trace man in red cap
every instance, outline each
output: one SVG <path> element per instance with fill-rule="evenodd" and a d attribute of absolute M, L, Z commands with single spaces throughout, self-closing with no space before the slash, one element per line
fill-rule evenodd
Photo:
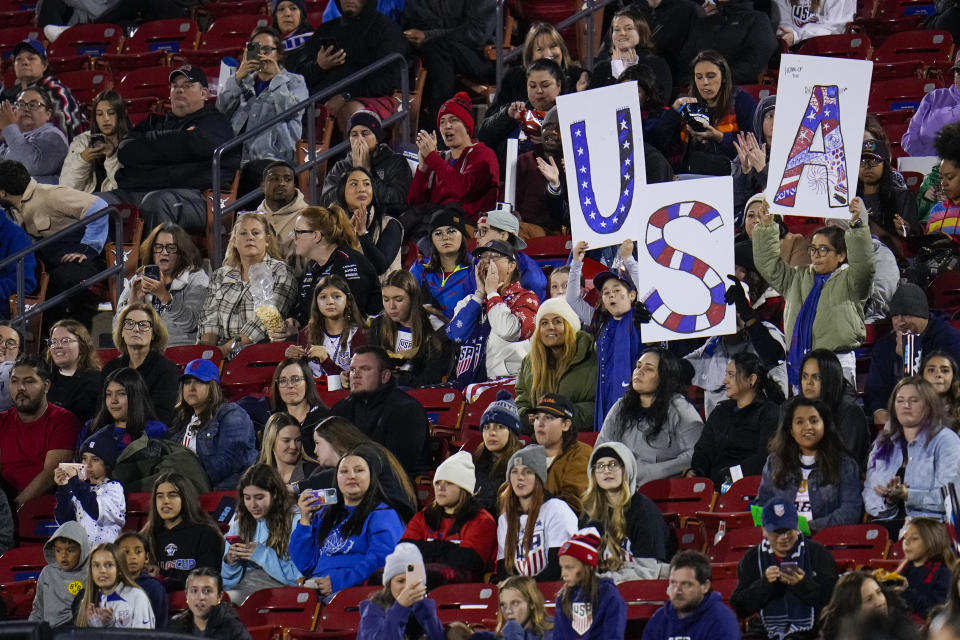
<path fill-rule="evenodd" d="M 448 150 L 443 152 L 438 151 L 438 134 L 421 130 L 416 137 L 419 161 L 407 200 L 409 205 L 460 203 L 471 222 L 475 223 L 481 213 L 495 208 L 499 185 L 499 164 L 493 151 L 482 143 L 473 141 L 475 122 L 469 96 L 464 92 L 458 92 L 454 97 L 444 103 L 438 113 L 437 130 Z"/>

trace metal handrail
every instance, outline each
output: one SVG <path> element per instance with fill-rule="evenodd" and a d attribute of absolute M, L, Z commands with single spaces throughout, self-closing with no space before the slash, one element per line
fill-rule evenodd
<path fill-rule="evenodd" d="M 257 199 L 263 192 L 258 188 L 225 206 L 220 196 L 222 187 L 220 171 L 223 153 L 240 145 L 302 110 L 307 109 L 307 162 L 297 167 L 296 174 L 311 170 L 319 163 L 349 148 L 349 140 L 345 140 L 318 155 L 316 151 L 317 136 L 315 119 L 317 103 L 344 91 L 359 80 L 392 64 L 399 63 L 401 70 L 401 109 L 383 121 L 384 128 L 400 120 L 402 143 L 408 143 L 410 139 L 409 121 L 410 107 L 409 66 L 405 57 L 398 53 L 392 53 L 309 97 L 257 126 L 225 142 L 214 151 L 212 161 L 213 229 L 208 229 L 208 233 L 213 233 L 212 243 L 213 255 L 209 256 L 213 269 L 218 268 L 222 261 L 222 216 L 241 209 L 244 205 Z M 310 180 L 308 199 L 311 203 L 317 202 L 317 188 L 315 180 Z"/>
<path fill-rule="evenodd" d="M 13 326 L 25 325 L 27 320 L 59 304 L 77 292 L 105 280 L 116 273 L 117 279 L 117 295 L 123 290 L 126 258 L 122 249 L 123 239 L 123 216 L 116 208 L 109 206 L 79 220 L 47 237 L 33 242 L 28 246 L 0 260 L 0 272 L 15 261 L 17 265 L 17 316 L 12 321 Z M 119 249 L 116 253 L 117 262 L 115 266 L 109 267 L 86 279 L 82 280 L 56 295 L 26 309 L 25 272 L 24 259 L 27 255 L 37 252 L 47 246 L 108 215 L 115 215 L 115 237 Z"/>
<path fill-rule="evenodd" d="M 599 10 L 614 2 L 616 0 L 585 0 L 585 8 L 569 16 L 554 26 L 560 32 L 586 17 L 587 23 L 587 39 L 589 43 L 587 50 L 587 57 L 585 62 L 586 70 L 592 72 L 594 56 L 593 46 L 594 13 Z M 496 85 L 499 92 L 506 63 L 522 54 L 522 47 L 517 47 L 504 54 L 504 37 L 503 28 L 504 20 L 503 16 L 505 8 L 506 0 L 498 0 L 496 8 Z"/>

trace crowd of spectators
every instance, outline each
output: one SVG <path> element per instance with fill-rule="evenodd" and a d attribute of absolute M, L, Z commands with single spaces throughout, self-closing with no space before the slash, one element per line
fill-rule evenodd
<path fill-rule="evenodd" d="M 47 541 L 30 619 L 58 626 L 164 628 L 221 639 L 250 637 L 232 607 L 262 589 L 306 585 L 325 603 L 344 589 L 370 583 L 379 589 L 360 605 L 359 638 L 624 638 L 628 610 L 617 585 L 638 580 L 668 580 L 667 600 L 642 629 L 643 640 L 741 638 L 739 619 L 765 637 L 833 640 L 879 625 L 909 640 L 928 622 L 930 638 L 960 638 L 960 577 L 952 529 L 960 469 L 960 331 L 932 300 L 930 246 L 953 248 L 960 231 L 960 62 L 949 69 L 958 84 L 926 94 L 900 143 L 909 154 L 939 157 L 917 194 L 907 189 L 881 125 L 868 117 L 850 216 L 803 233 L 771 214 L 764 198 L 777 97 L 755 100 L 748 89 L 787 51 L 819 35 L 842 33 L 857 11 L 850 0 L 640 0 L 612 5 L 592 70 L 580 65 L 563 34 L 547 23 L 522 24 L 522 64 L 509 69 L 483 109 L 460 87 L 491 82 L 495 1 L 335 0 L 313 26 L 304 0 L 272 0 L 272 26 L 259 26 L 217 82 L 185 55 L 169 71 L 169 100 L 133 122 L 123 92 L 107 88 L 83 106 L 56 76 L 43 41 L 27 38 L 9 50 L 15 81 L 0 95 L 0 259 L 54 235 L 56 240 L 0 273 L 0 297 L 47 282 L 46 297 L 71 292 L 43 314 L 41 353 L 35 356 L 3 303 L 0 315 L 0 551 L 18 544 L 11 511 L 52 493 L 57 528 Z M 648 183 L 707 175 L 732 175 L 737 234 L 725 302 L 736 312 L 736 332 L 706 340 L 644 343 L 645 307 L 634 240 L 602 249 L 573 243 L 568 258 L 545 269 L 527 247 L 538 239 L 570 232 L 557 100 L 563 94 L 634 81 L 642 109 Z M 714 589 L 710 559 L 687 548 L 642 486 L 669 477 L 707 479 L 721 493 L 743 476 L 756 477 L 755 518 L 763 538 L 743 554 L 729 599 Z M 398 110 L 399 67 L 387 65 L 326 100 L 322 110 L 348 148 L 307 193 L 297 169 L 305 112 L 263 124 L 392 53 L 406 55 L 426 72 L 419 129 L 405 150 L 384 122 Z M 878 523 L 902 546 L 903 560 L 893 573 L 843 572 L 815 534 L 860 522 Z M 109 216 L 88 220 L 110 206 L 135 208 L 144 225 L 135 271 L 114 294 L 106 335 L 97 316 L 104 293 L 84 285 L 108 264 Z M 68 26 L 111 19 L 131 28 L 149 19 L 183 14 L 189 2 L 98 3 L 46 0 L 36 19 L 50 43 Z M 493 632 L 440 622 L 430 591 L 443 584 L 498 582 L 500 614 Z M 256 131 L 221 157 L 219 184 L 254 203 L 231 220 L 223 256 L 204 255 L 212 172 L 213 151 L 236 136 Z M 411 389 L 454 389 L 481 413 L 474 439 L 445 437 Z M 238 395 L 221 369 L 254 345 L 272 343 L 282 357 L 264 378 L 266 390 Z M 233 515 L 218 523 L 200 506 L 201 493 L 231 492 Z M 139 532 L 130 531 L 125 495 L 150 492 L 147 516 Z M 518 139 L 515 204 L 501 203 L 510 139 Z M 207 353 L 180 367 L 165 350 L 202 344 Z M 551 618 L 537 583 L 561 581 Z M 169 593 L 185 590 L 187 610 L 168 621 Z M 102 336 L 119 354 L 101 362 Z"/>

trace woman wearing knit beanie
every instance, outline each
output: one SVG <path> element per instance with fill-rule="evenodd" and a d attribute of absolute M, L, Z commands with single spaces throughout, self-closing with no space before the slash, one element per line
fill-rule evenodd
<path fill-rule="evenodd" d="M 520 419 L 517 406 L 509 392 L 505 390 L 497 392 L 496 400 L 487 407 L 481 418 L 481 431 L 483 440 L 475 450 L 473 456 L 476 473 L 476 499 L 480 505 L 495 517 L 499 515 L 498 500 L 498 492 L 503 484 L 508 462 L 513 454 L 524 446 L 520 437 Z"/>
<path fill-rule="evenodd" d="M 544 394 L 551 393 L 565 396 L 575 404 L 575 415 L 572 428 L 577 432 L 598 430 L 594 420 L 597 371 L 597 357 L 592 336 L 587 332 L 580 330 L 580 319 L 564 298 L 558 297 L 544 301 L 538 309 L 530 352 L 522 361 L 519 375 L 516 383 L 517 405 L 520 410 L 522 429 L 526 434 L 532 434 L 532 425 L 529 414 Z"/>
<path fill-rule="evenodd" d="M 464 92 L 460 92 L 443 104 L 438 113 L 437 133 L 420 130 L 415 139 L 418 149 L 418 164 L 408 197 L 408 205 L 435 205 L 420 212 L 424 215 L 441 204 L 459 201 L 471 223 L 475 224 L 480 214 L 495 208 L 499 186 L 499 165 L 495 153 L 483 143 L 473 141 L 475 121 L 469 96 Z M 448 151 L 438 152 L 438 135 Z"/>
<path fill-rule="evenodd" d="M 492 569 L 496 551 L 495 535 L 496 525 L 493 517 L 476 502 L 473 495 L 475 484 L 474 462 L 467 451 L 461 451 L 448 458 L 438 466 L 433 481 L 435 496 L 433 503 L 415 515 L 408 525 L 402 539 L 417 546 L 422 554 L 426 563 L 428 587 L 433 588 L 445 583 L 481 582 L 486 571 Z"/>
<path fill-rule="evenodd" d="M 542 445 L 528 445 L 512 455 L 507 465 L 506 481 L 500 491 L 500 515 L 498 521 L 497 577 L 499 581 L 511 575 L 525 575 L 533 577 L 538 581 L 552 581 L 560 579 L 559 548 L 577 529 L 577 518 L 570 506 L 562 500 L 553 497 L 546 491 L 547 471 L 546 453 Z"/>
<path fill-rule="evenodd" d="M 443 626 L 438 617 L 436 603 L 433 599 L 426 597 L 427 586 L 423 581 L 424 562 L 420 552 L 413 544 L 399 542 L 391 554 L 386 557 L 382 580 L 383 588 L 372 595 L 369 600 L 360 603 L 361 618 L 356 636 L 358 640 L 385 640 L 395 638 L 409 638 L 435 640 L 445 640 Z"/>

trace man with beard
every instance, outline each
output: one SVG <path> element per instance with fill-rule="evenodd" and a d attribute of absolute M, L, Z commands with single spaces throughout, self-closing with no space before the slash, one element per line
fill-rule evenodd
<path fill-rule="evenodd" d="M 333 406 L 331 413 L 349 419 L 363 433 L 392 452 L 397 458 L 411 477 L 424 467 L 424 450 L 429 430 L 429 424 L 423 408 L 416 400 L 398 388 L 393 378 L 390 359 L 386 351 L 382 347 L 366 345 L 355 350 L 351 360 L 349 375 L 350 395 Z"/>
<path fill-rule="evenodd" d="M 79 421 L 71 412 L 47 402 L 47 394 L 50 388 L 51 371 L 46 361 L 35 355 L 21 357 L 14 366 L 10 376 L 10 393 L 15 406 L 0 414 L 0 473 L 4 489 L 15 509 L 38 496 L 48 493 L 54 486 L 54 471 L 61 462 L 70 462 L 80 427 Z"/>
<path fill-rule="evenodd" d="M 261 187 L 264 193 L 264 200 L 257 206 L 257 211 L 265 213 L 276 235 L 279 248 L 283 257 L 289 257 L 293 251 L 295 221 L 301 210 L 308 206 L 304 196 L 297 187 L 294 167 L 286 161 L 275 161 L 265 167 Z"/>
<path fill-rule="evenodd" d="M 667 593 L 670 601 L 657 611 L 643 630 L 642 640 L 667 640 L 671 638 L 683 638 L 687 640 L 740 640 L 741 636 L 738 622 L 734 613 L 723 603 L 721 594 L 712 590 L 711 570 L 709 559 L 700 552 L 685 550 L 677 553 L 670 564 L 669 583 Z"/>

